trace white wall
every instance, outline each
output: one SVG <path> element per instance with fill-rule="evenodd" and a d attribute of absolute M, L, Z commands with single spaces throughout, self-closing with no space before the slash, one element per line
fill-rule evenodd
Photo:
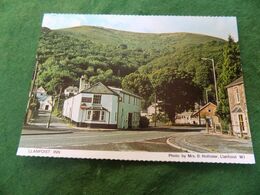
<path fill-rule="evenodd" d="M 117 124 L 116 117 L 115 119 L 115 114 L 117 111 L 118 104 L 117 103 L 117 98 L 119 98 L 115 95 L 111 95 L 101 94 L 101 104 L 97 105 L 96 106 L 101 106 L 105 108 L 109 112 L 105 112 L 105 121 L 93 121 L 87 120 L 87 110 L 83 109 L 80 108 L 82 97 L 87 97 L 92 98 L 92 102 L 91 103 L 83 102 L 81 103 L 85 103 L 87 107 L 95 106 L 95 104 L 92 103 L 94 94 L 89 94 L 81 93 L 68 99 L 64 101 L 63 110 L 63 115 L 71 119 L 76 122 L 83 122 L 99 124 Z"/>
<path fill-rule="evenodd" d="M 110 95 L 102 94 L 101 101 L 101 106 L 107 110 L 105 117 L 105 121 L 93 121 L 87 120 L 87 110 L 83 110 L 80 108 L 82 97 L 89 97 L 93 99 L 94 94 L 89 94 L 81 93 L 68 99 L 64 101 L 63 110 L 63 115 L 71 119 L 76 122 L 80 122 L 100 124 L 117 124 L 118 128 L 128 128 L 128 114 L 132 112 L 132 127 L 136 129 L 139 125 L 140 116 L 141 108 L 141 99 L 130 95 L 130 104 L 129 101 L 129 95 L 125 94 L 125 100 L 118 103 L 118 96 L 114 95 Z M 88 108 L 95 105 L 91 103 L 84 102 Z M 120 96 L 123 97 L 123 93 L 120 93 Z M 136 99 L 134 102 L 134 98 Z"/>
<path fill-rule="evenodd" d="M 105 111 L 105 121 L 91 121 L 86 119 L 87 115 L 87 110 L 85 110 L 79 109 L 79 117 L 78 122 L 83 122 L 99 124 L 117 124 L 117 122 L 115 119 L 115 112 L 117 112 L 117 106 L 118 108 L 117 101 L 117 96 L 113 95 L 101 94 L 101 104 L 98 104 L 105 108 L 108 112 Z M 94 94 L 84 94 L 83 92 L 82 97 L 90 97 L 93 99 Z M 89 103 L 85 103 L 88 107 L 92 106 L 95 104 Z"/>
<path fill-rule="evenodd" d="M 40 105 L 39 110 L 47 110 L 45 109 L 48 104 L 48 111 L 51 111 L 52 107 L 52 97 L 51 96 L 47 96 L 47 98 L 43 101 L 39 101 Z"/>
<path fill-rule="evenodd" d="M 81 94 L 79 94 L 77 95 L 67 99 L 64 101 L 63 110 L 63 116 L 65 116 L 76 122 L 79 122 L 79 112 L 81 101 Z"/>

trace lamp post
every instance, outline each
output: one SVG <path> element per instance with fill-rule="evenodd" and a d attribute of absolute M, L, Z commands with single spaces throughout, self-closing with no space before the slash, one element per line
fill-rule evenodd
<path fill-rule="evenodd" d="M 217 106 L 219 104 L 218 95 L 217 85 L 216 76 L 215 66 L 214 59 L 212 58 L 201 58 L 201 59 L 206 61 L 207 60 L 211 61 L 212 62 L 213 74 L 214 80 L 215 92 Z"/>

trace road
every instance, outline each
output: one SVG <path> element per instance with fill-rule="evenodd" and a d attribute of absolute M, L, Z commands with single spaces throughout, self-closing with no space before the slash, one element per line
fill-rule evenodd
<path fill-rule="evenodd" d="M 49 119 L 50 113 L 49 111 L 39 110 L 38 112 L 38 116 L 31 120 L 29 124 L 30 126 L 40 128 L 46 128 L 47 124 Z M 63 129 L 65 129 L 69 127 L 63 120 L 53 115 L 52 115 L 51 119 L 50 128 Z"/>
<path fill-rule="evenodd" d="M 75 131 L 75 129 L 73 133 L 63 134 L 52 134 L 30 135 L 22 135 L 20 142 L 20 147 L 28 147 L 51 148 L 61 148 L 72 149 L 79 146 L 82 147 L 86 146 L 95 145 L 114 143 L 138 142 L 142 142 L 142 141 L 155 139 L 167 137 L 171 136 L 173 134 L 172 132 L 150 131 L 126 131 L 122 130 L 105 132 L 92 131 Z"/>
<path fill-rule="evenodd" d="M 218 153 L 253 153 L 251 139 L 240 139 L 232 136 L 217 134 L 209 134 L 200 127 L 183 127 L 151 128 L 148 130 L 126 130 L 112 129 L 108 130 L 102 129 L 95 129 L 79 128 L 70 126 L 61 119 L 57 117 L 53 116 L 50 128 L 48 130 L 46 126 L 50 113 L 44 111 L 40 111 L 38 117 L 31 121 L 29 126 L 24 127 L 20 141 L 20 147 L 63 149 L 92 150 L 128 151 L 141 151 L 164 152 L 185 152 Z"/>

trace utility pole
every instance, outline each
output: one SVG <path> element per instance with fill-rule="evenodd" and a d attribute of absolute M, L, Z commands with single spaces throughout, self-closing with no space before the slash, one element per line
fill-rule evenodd
<path fill-rule="evenodd" d="M 201 125 L 201 117 L 200 113 L 201 109 L 200 111 L 201 107 L 201 101 L 200 99 L 199 106 L 199 113 L 198 111 L 199 119 L 199 125 Z"/>
<path fill-rule="evenodd" d="M 39 64 L 38 60 L 38 56 L 36 54 L 36 60 L 35 69 L 33 75 L 32 82 L 31 80 L 31 85 L 29 93 L 29 99 L 27 103 L 26 112 L 24 123 L 24 125 L 28 123 L 27 122 L 29 119 L 28 115 L 29 113 L 30 104 L 33 102 L 34 102 L 36 94 L 37 86 L 36 87 L 35 83 L 38 73 L 38 68 Z M 34 92 L 34 96 L 33 94 Z"/>
<path fill-rule="evenodd" d="M 157 96 L 155 92 L 155 107 L 154 105 L 155 110 L 154 117 L 155 115 L 154 120 L 154 127 L 156 127 L 157 123 Z"/>
<path fill-rule="evenodd" d="M 54 105 L 54 99 L 52 95 L 51 97 L 51 102 L 52 100 L 51 105 L 52 105 L 49 117 L 46 127 L 47 128 L 51 127 L 50 126 L 52 114 Z"/>
<path fill-rule="evenodd" d="M 213 58 L 200 58 L 203 60 L 207 60 L 211 61 L 213 70 L 213 76 L 214 80 L 215 92 L 217 106 L 219 104 L 218 95 L 217 85 L 216 72 L 215 67 L 215 63 Z"/>

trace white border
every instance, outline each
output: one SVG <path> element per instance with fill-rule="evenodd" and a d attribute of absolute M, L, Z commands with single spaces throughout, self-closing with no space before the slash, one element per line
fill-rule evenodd
<path fill-rule="evenodd" d="M 24 156 L 47 157 L 70 158 L 98 159 L 117 160 L 124 160 L 147 161 L 175 162 L 192 162 L 215 163 L 223 163 L 246 164 L 255 164 L 254 154 L 232 153 L 183 153 L 161 152 L 140 152 L 136 151 L 132 152 L 124 151 L 125 152 L 115 151 L 104 151 L 82 150 L 73 150 L 57 149 L 35 148 L 27 148 L 19 147 L 17 151 L 17 156 Z"/>

